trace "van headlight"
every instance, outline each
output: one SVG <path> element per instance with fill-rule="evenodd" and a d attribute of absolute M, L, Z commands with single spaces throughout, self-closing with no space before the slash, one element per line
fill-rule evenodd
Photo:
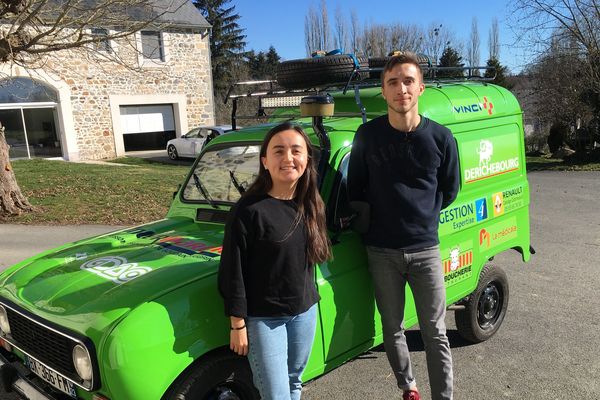
<path fill-rule="evenodd" d="M 0 330 L 6 335 L 11 333 L 7 312 L 4 306 L 0 305 Z"/>
<path fill-rule="evenodd" d="M 92 378 L 93 369 L 92 366 L 92 362 L 88 350 L 83 345 L 77 344 L 73 349 L 72 358 L 73 356 L 73 363 L 78 374 L 84 381 L 90 381 Z"/>

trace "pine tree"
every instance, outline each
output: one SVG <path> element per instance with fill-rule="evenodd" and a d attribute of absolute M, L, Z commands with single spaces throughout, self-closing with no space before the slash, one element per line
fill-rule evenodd
<path fill-rule="evenodd" d="M 484 75 L 485 78 L 493 78 L 492 83 L 506 88 L 510 90 L 514 85 L 507 80 L 508 68 L 500 64 L 499 60 L 494 57 L 487 60 L 487 67 L 486 71 Z"/>
<path fill-rule="evenodd" d="M 440 67 L 455 67 L 460 68 L 464 67 L 464 63 L 462 62 L 462 58 L 456 50 L 450 46 L 447 46 L 444 50 L 440 58 L 438 65 Z M 441 78 L 460 78 L 464 77 L 463 70 L 436 71 L 436 77 Z"/>
<path fill-rule="evenodd" d="M 246 44 L 245 40 L 244 29 L 239 26 L 238 21 L 240 16 L 234 12 L 235 6 L 226 6 L 232 0 L 193 0 L 194 4 L 212 26 L 210 43 L 212 70 L 213 86 L 216 93 L 223 93 L 234 80 L 234 72 L 236 65 L 242 61 L 243 51 Z"/>

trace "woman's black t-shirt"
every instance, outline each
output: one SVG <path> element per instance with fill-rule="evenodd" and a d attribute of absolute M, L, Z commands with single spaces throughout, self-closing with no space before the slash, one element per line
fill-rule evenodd
<path fill-rule="evenodd" d="M 243 197 L 231 210 L 226 226 L 218 279 L 219 291 L 224 299 L 226 315 L 245 318 L 247 316 L 264 317 L 297 315 L 307 310 L 319 300 L 314 281 L 314 265 L 308 265 L 306 254 L 306 231 L 303 219 L 294 227 L 297 209 L 295 200 L 280 200 L 267 195 L 250 195 Z"/>

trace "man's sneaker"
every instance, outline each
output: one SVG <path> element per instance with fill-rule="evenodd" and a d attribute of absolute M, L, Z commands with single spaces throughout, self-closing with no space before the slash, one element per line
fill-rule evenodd
<path fill-rule="evenodd" d="M 420 400 L 420 396 L 418 392 L 413 390 L 408 390 L 403 393 L 403 400 Z"/>

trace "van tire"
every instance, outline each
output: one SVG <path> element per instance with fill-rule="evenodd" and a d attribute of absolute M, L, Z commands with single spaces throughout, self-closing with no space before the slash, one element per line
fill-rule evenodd
<path fill-rule="evenodd" d="M 509 286 L 506 274 L 502 269 L 488 263 L 481 272 L 477 289 L 468 298 L 464 303 L 465 309 L 455 311 L 455 320 L 458 331 L 461 337 L 472 343 L 479 343 L 488 339 L 494 335 L 500 327 L 506 314 L 509 297 Z"/>
<path fill-rule="evenodd" d="M 368 59 L 368 64 L 369 68 L 383 68 L 391 57 L 372 57 Z M 370 71 L 370 77 L 374 79 L 380 79 L 382 71 Z"/>
<path fill-rule="evenodd" d="M 281 62 L 277 67 L 276 74 L 276 78 L 279 85 L 286 89 L 305 89 L 328 86 L 335 84 L 346 83 L 351 76 L 354 69 L 354 61 L 349 55 L 343 54 L 337 54 L 328 56 L 292 60 Z M 356 57 L 361 67 L 367 67 L 368 61 L 366 57 L 360 56 Z M 361 80 L 368 78 L 369 72 L 357 73 L 356 79 Z"/>
<path fill-rule="evenodd" d="M 228 350 L 222 350 L 207 356 L 199 360 L 192 369 L 178 378 L 168 393 L 164 396 L 165 400 L 214 400 L 218 399 L 237 400 L 259 400 L 260 396 L 253 384 L 252 374 L 247 357 L 239 356 Z"/>

